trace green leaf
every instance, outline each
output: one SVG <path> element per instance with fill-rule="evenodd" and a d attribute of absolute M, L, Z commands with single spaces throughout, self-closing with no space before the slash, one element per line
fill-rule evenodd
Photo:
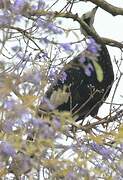
<path fill-rule="evenodd" d="M 97 79 L 100 83 L 103 79 L 104 77 L 103 71 L 101 67 L 96 61 L 92 61 L 93 64 L 95 68 L 97 77 Z"/>

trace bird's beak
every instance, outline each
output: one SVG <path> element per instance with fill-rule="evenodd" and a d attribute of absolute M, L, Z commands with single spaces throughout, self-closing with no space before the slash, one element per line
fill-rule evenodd
<path fill-rule="evenodd" d="M 82 15 L 81 19 L 92 29 L 94 29 L 93 26 L 96 12 L 98 8 L 98 6 L 95 7 L 90 11 Z M 84 34 L 86 37 L 88 35 L 86 31 L 81 27 L 80 28 L 80 29 L 83 35 Z"/>
<path fill-rule="evenodd" d="M 90 19 L 90 24 L 87 24 L 91 27 L 93 27 L 95 16 L 96 12 L 98 8 L 98 6 L 95 7 L 91 10 L 89 15 Z"/>
<path fill-rule="evenodd" d="M 96 12 L 98 8 L 98 6 L 97 6 L 93 8 L 91 14 L 94 19 Z"/>

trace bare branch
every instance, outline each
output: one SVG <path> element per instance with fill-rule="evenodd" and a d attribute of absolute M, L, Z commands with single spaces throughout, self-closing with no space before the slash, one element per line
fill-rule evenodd
<path fill-rule="evenodd" d="M 121 8 L 114 6 L 103 0 L 86 0 L 89 1 L 100 7 L 106 11 L 114 16 L 119 15 L 123 15 L 123 8 Z"/>
<path fill-rule="evenodd" d="M 79 127 L 78 130 L 79 128 L 84 131 L 88 132 L 92 129 L 97 127 L 95 126 L 102 125 L 103 125 L 117 120 L 123 116 L 123 110 L 120 110 L 120 111 L 116 113 L 116 115 L 104 118 L 98 121 L 92 123 L 88 125 L 82 126 L 84 127 Z"/>
<path fill-rule="evenodd" d="M 80 25 L 89 35 L 94 37 L 97 41 L 98 42 L 103 44 L 112 46 L 117 47 L 121 49 L 123 48 L 123 44 L 115 40 L 110 39 L 101 37 L 93 30 L 91 29 L 90 28 L 81 18 L 79 18 L 77 14 L 67 13 L 63 13 L 59 14 L 57 11 L 55 14 L 55 17 L 60 17 L 71 18 L 75 21 L 77 21 Z"/>
<path fill-rule="evenodd" d="M 108 45 L 110 46 L 117 47 L 121 49 L 123 48 L 123 43 L 119 42 L 115 40 L 110 39 L 103 37 L 101 37 L 92 29 L 77 15 L 79 14 L 72 14 L 71 12 L 67 13 L 64 13 L 54 12 L 54 16 L 53 17 L 53 12 L 49 12 L 49 14 L 52 14 L 52 17 L 55 18 L 60 17 L 65 18 L 69 18 L 73 19 L 73 20 L 78 22 L 83 29 L 91 36 L 93 36 L 96 40 L 98 42 L 102 44 Z M 30 12 L 30 15 L 33 16 L 45 16 L 47 13 L 48 12 L 37 10 L 35 11 Z"/>
<path fill-rule="evenodd" d="M 31 41 L 32 41 L 32 42 L 40 51 L 40 52 L 44 53 L 44 52 L 39 46 L 29 35 L 27 31 L 28 30 L 21 29 L 21 28 L 8 25 L 3 25 L 1 26 L 0 24 L 0 28 L 6 28 L 15 30 L 22 34 L 24 36 Z"/>

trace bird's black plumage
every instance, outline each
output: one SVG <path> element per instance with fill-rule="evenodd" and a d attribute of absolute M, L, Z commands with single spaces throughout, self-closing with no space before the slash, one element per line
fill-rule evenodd
<path fill-rule="evenodd" d="M 65 86 L 65 92 L 69 94 L 66 98 L 66 101 L 63 101 L 60 105 L 59 102 L 55 108 L 61 111 L 71 111 L 73 115 L 78 115 L 78 116 L 77 120 L 81 119 L 90 115 L 93 117 L 97 115 L 99 107 L 100 107 L 103 102 L 107 97 L 108 96 L 111 89 L 114 78 L 114 75 L 110 57 L 109 53 L 105 45 L 104 44 L 100 44 L 100 48 L 98 48 L 98 52 L 95 54 L 87 49 L 81 53 L 66 65 L 61 72 L 65 72 L 66 74 L 66 78 L 63 83 L 59 77 L 58 77 L 55 83 L 53 83 L 46 93 L 46 97 L 50 100 L 52 97 L 53 93 L 59 90 L 59 89 L 63 90 Z M 86 13 L 84 16 L 83 14 L 83 19 L 90 27 L 93 20 L 90 20 L 95 17 L 90 16 L 86 17 Z M 98 79 L 98 75 L 96 71 L 97 71 L 100 70 L 102 74 L 101 80 Z M 95 61 L 100 68 L 98 69 L 95 68 L 93 61 Z M 87 66 L 90 74 L 85 73 Z M 84 60 L 82 64 L 80 60 L 84 57 Z M 96 43 L 96 41 L 93 37 L 94 42 Z M 39 109 L 42 109 L 41 105 Z M 95 57 L 90 57 L 93 56 Z"/>

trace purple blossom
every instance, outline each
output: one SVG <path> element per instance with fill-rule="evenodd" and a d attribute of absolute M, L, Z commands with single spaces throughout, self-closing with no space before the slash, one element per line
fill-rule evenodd
<path fill-rule="evenodd" d="M 60 45 L 63 49 L 67 51 L 71 51 L 72 53 L 73 50 L 70 43 L 61 43 Z"/>
<path fill-rule="evenodd" d="M 21 50 L 17 53 L 17 57 L 20 59 L 22 59 L 20 60 L 24 62 L 24 65 L 22 62 L 21 65 L 19 63 L 19 68 L 24 68 L 25 66 L 25 60 L 27 62 L 31 61 L 32 63 L 32 55 L 31 57 L 32 53 L 25 55 Z"/>
<path fill-rule="evenodd" d="M 91 146 L 92 150 L 93 150 L 99 154 L 103 156 L 103 158 L 112 160 L 111 154 L 112 156 L 112 154 L 110 149 L 106 148 L 105 147 L 94 142 L 90 144 L 92 145 Z"/>
<path fill-rule="evenodd" d="M 93 69 L 94 71 L 92 64 L 88 63 L 90 64 L 86 65 L 86 67 L 84 69 L 85 73 L 87 76 L 91 76 Z"/>
<path fill-rule="evenodd" d="M 64 83 L 65 80 L 66 82 L 67 77 L 67 73 L 64 71 L 63 70 L 60 74 L 60 77 L 59 78 L 62 83 Z"/>
<path fill-rule="evenodd" d="M 19 118 L 15 121 L 15 126 L 17 126 L 21 127 L 27 123 L 30 122 L 31 118 L 32 120 L 32 114 L 22 107 L 21 109 L 21 107 L 16 109 L 16 114 L 17 114 Z"/>
<path fill-rule="evenodd" d="M 13 130 L 14 125 L 14 121 L 12 119 L 8 119 L 10 120 L 5 121 L 2 126 L 2 130 L 6 133 L 11 133 Z"/>
<path fill-rule="evenodd" d="M 26 111 L 22 111 L 21 115 L 20 113 L 21 117 L 22 118 L 20 118 L 23 123 L 26 123 L 30 121 L 32 117 L 31 113 L 30 113 Z"/>
<path fill-rule="evenodd" d="M 42 111 L 43 109 L 48 111 L 49 110 L 54 110 L 54 105 L 51 104 L 48 98 L 44 97 L 41 99 L 40 107 Z"/>
<path fill-rule="evenodd" d="M 91 37 L 88 39 L 87 46 L 87 50 L 91 52 L 92 53 L 97 54 L 98 52 L 99 50 L 100 52 L 100 45 L 97 44 L 95 40 Z"/>
<path fill-rule="evenodd" d="M 30 122 L 32 124 L 31 128 L 32 126 L 32 129 L 29 128 L 28 131 L 28 137 L 33 137 L 33 130 L 34 130 L 38 137 L 41 138 L 47 139 L 51 138 L 51 139 L 55 137 L 55 132 L 54 128 L 50 125 L 50 121 L 49 124 L 47 121 L 40 119 L 33 118 Z"/>
<path fill-rule="evenodd" d="M 30 171 L 32 167 L 31 158 L 27 155 L 21 152 L 18 152 L 14 157 L 12 160 L 12 161 L 9 167 L 9 171 L 14 173 L 18 175 L 18 176 L 26 173 Z"/>
<path fill-rule="evenodd" d="M 78 172 L 79 170 L 79 176 L 80 174 L 83 178 L 84 176 L 87 177 L 89 176 L 89 173 L 87 169 L 79 167 Z"/>
<path fill-rule="evenodd" d="M 38 53 L 35 57 L 35 59 L 41 60 L 40 59 L 42 60 L 42 58 L 47 59 L 48 57 L 48 53 L 46 52 L 42 52 L 44 53 Z"/>
<path fill-rule="evenodd" d="M 42 10 L 41 9 L 43 10 L 44 9 L 47 7 L 45 1 L 43 0 L 39 0 L 38 3 L 38 9 Z"/>
<path fill-rule="evenodd" d="M 5 163 L 4 162 L 0 162 L 0 170 L 4 169 L 5 165 Z"/>
<path fill-rule="evenodd" d="M 27 74 L 25 74 L 24 79 L 24 81 L 27 81 L 35 85 L 39 85 L 41 81 L 41 72 L 37 70 L 33 70 L 35 71 L 30 72 Z"/>
<path fill-rule="evenodd" d="M 77 180 L 78 179 L 74 173 L 75 172 L 70 172 L 66 175 L 65 180 Z"/>
<path fill-rule="evenodd" d="M 55 131 L 51 125 L 50 127 L 50 123 L 49 123 L 44 120 L 40 120 L 39 118 L 39 123 L 37 119 L 35 123 L 34 120 L 32 124 L 34 126 L 35 132 L 37 135 L 37 137 L 45 139 L 51 139 L 55 137 Z M 31 134 L 34 134 L 30 131 L 32 130 L 30 128 L 29 131 L 28 135 L 31 137 L 34 136 Z"/>
<path fill-rule="evenodd" d="M 37 10 L 37 8 L 38 10 L 37 5 L 33 5 L 31 6 L 32 10 Z"/>
<path fill-rule="evenodd" d="M 40 10 L 44 10 L 49 7 L 44 0 L 38 0 L 38 4 L 37 4 L 34 5 L 34 4 L 30 7 L 34 10 L 38 10 L 36 9 Z"/>
<path fill-rule="evenodd" d="M 22 51 L 21 47 L 20 47 L 16 45 L 17 46 L 13 46 L 12 49 L 14 52 L 21 51 Z"/>
<path fill-rule="evenodd" d="M 48 58 L 48 53 L 44 52 L 42 56 L 42 58 Z"/>
<path fill-rule="evenodd" d="M 86 144 L 81 144 L 81 148 L 82 152 L 83 152 L 87 153 L 89 150 L 89 149 Z M 77 145 L 78 145 L 78 144 L 77 143 Z"/>
<path fill-rule="evenodd" d="M 52 80 L 56 80 L 58 73 L 58 72 L 55 68 L 51 68 L 48 73 L 48 77 L 50 81 L 51 80 L 52 82 Z"/>
<path fill-rule="evenodd" d="M 49 71 L 49 72 L 48 76 L 50 81 L 52 82 L 52 80 L 54 84 L 57 80 L 60 80 L 63 84 L 65 80 L 66 82 L 67 77 L 67 73 L 64 71 L 58 72 L 58 70 L 54 68 L 51 68 Z"/>
<path fill-rule="evenodd" d="M 107 168 L 104 163 L 96 161 L 98 159 L 94 159 L 96 160 L 92 163 L 94 164 L 96 168 L 99 168 L 103 170 L 107 170 L 105 169 Z"/>
<path fill-rule="evenodd" d="M 13 109 L 15 105 L 15 101 L 13 100 L 5 100 L 4 103 L 4 108 L 8 110 L 12 110 Z"/>
<path fill-rule="evenodd" d="M 62 34 L 63 32 L 63 30 L 62 30 L 52 23 L 49 23 L 47 27 L 47 28 L 55 34 Z"/>
<path fill-rule="evenodd" d="M 45 126 L 46 122 L 39 118 L 35 118 L 33 117 L 30 122 L 31 122 L 31 123 L 35 128 L 39 128 L 43 127 L 44 124 Z"/>
<path fill-rule="evenodd" d="M 46 28 L 47 26 L 47 21 L 43 20 L 45 19 L 39 18 L 38 17 L 37 21 L 36 21 L 38 26 L 42 28 Z"/>
<path fill-rule="evenodd" d="M 6 25 L 7 23 L 7 25 L 11 23 L 11 17 L 7 15 L 0 15 L 0 25 Z"/>
<path fill-rule="evenodd" d="M 56 129 L 60 129 L 61 127 L 61 122 L 59 118 L 55 117 L 54 117 L 52 121 L 54 126 Z"/>
<path fill-rule="evenodd" d="M 79 62 L 83 64 L 86 60 L 86 58 L 85 57 L 81 55 L 79 59 Z"/>
<path fill-rule="evenodd" d="M 15 149 L 11 146 L 12 145 L 6 142 L 2 141 L 1 143 L 0 141 L 0 156 L 4 156 L 2 157 L 7 156 L 14 156 L 16 154 Z"/>
<path fill-rule="evenodd" d="M 122 164 L 119 163 L 117 166 L 118 171 L 122 174 L 122 178 L 123 176 L 123 169 Z M 119 179 L 120 179 L 120 178 L 119 177 Z"/>
<path fill-rule="evenodd" d="M 47 37 L 48 36 L 44 37 L 43 39 L 43 36 L 40 40 L 41 43 L 42 41 L 46 44 L 48 44 L 50 42 Z"/>
<path fill-rule="evenodd" d="M 15 14 L 19 14 L 23 11 L 25 4 L 26 6 L 26 1 L 24 0 L 15 0 L 13 6 L 12 5 L 12 10 Z"/>
<path fill-rule="evenodd" d="M 40 129 L 40 133 L 41 137 L 43 137 L 45 139 L 53 139 L 55 137 L 55 133 L 54 129 L 47 124 L 46 124 L 41 128 Z"/>
<path fill-rule="evenodd" d="M 123 143 L 121 143 L 120 146 L 120 151 L 123 152 Z"/>
<path fill-rule="evenodd" d="M 37 25 L 43 29 L 48 29 L 48 31 L 53 32 L 55 34 L 62 34 L 63 32 L 63 30 L 59 28 L 54 24 L 53 23 L 41 18 L 38 18 L 37 21 Z"/>

